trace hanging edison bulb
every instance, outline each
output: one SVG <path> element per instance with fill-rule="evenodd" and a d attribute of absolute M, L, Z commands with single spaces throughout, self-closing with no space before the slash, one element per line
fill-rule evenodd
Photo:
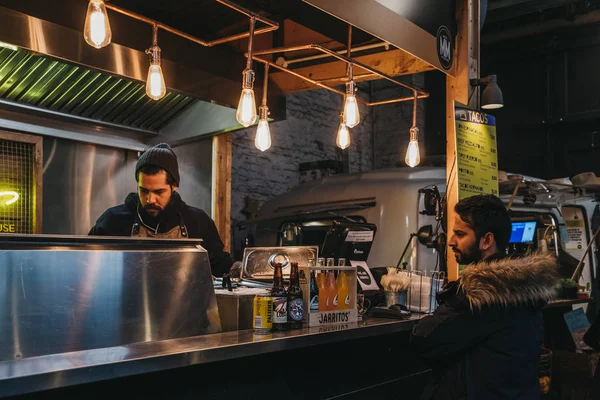
<path fill-rule="evenodd" d="M 236 113 L 236 118 L 239 123 L 245 127 L 252 125 L 256 120 L 257 114 L 255 97 L 253 89 L 254 81 L 254 71 L 250 69 L 243 70 L 243 87 L 238 105 Z"/>
<path fill-rule="evenodd" d="M 161 66 L 161 50 L 157 43 L 158 26 L 154 23 L 153 30 L 153 44 L 150 48 L 146 50 L 146 53 L 150 55 L 150 65 L 149 67 L 146 85 L 146 94 L 154 100 L 158 100 L 164 97 L 166 93 L 166 86 Z"/>
<path fill-rule="evenodd" d="M 355 85 L 354 81 L 350 81 L 346 83 L 346 93 L 344 107 L 343 112 L 345 125 L 350 128 L 354 127 L 359 124 L 360 120 L 360 116 L 359 111 L 357 100 L 355 94 Z"/>
<path fill-rule="evenodd" d="M 254 93 L 253 89 L 243 89 L 241 94 L 236 113 L 236 118 L 239 123 L 245 127 L 252 125 L 256 120 L 257 115 L 256 110 L 256 105 Z"/>
<path fill-rule="evenodd" d="M 259 108 L 260 117 L 255 138 L 255 147 L 260 150 L 264 152 L 271 147 L 271 138 L 269 125 L 268 121 L 268 117 L 269 111 L 267 105 L 261 105 Z"/>
<path fill-rule="evenodd" d="M 351 143 L 351 139 L 350 132 L 348 128 L 344 122 L 343 113 L 340 119 L 340 123 L 337 134 L 336 140 L 336 144 L 341 150 L 345 149 L 349 147 Z"/>
<path fill-rule="evenodd" d="M 157 64 L 152 64 L 149 68 L 146 86 L 146 94 L 154 100 L 158 100 L 165 96 L 166 92 L 166 86 L 163 75 L 161 65 Z"/>
<path fill-rule="evenodd" d="M 109 21 L 104 1 L 100 0 L 90 0 L 88 6 L 84 28 L 84 40 L 90 45 L 98 49 L 107 46 L 111 41 L 112 35 Z"/>
<path fill-rule="evenodd" d="M 410 131 L 410 139 L 405 158 L 405 163 L 412 168 L 416 166 L 420 163 L 420 156 L 418 140 L 418 128 L 415 126 L 413 126 Z"/>

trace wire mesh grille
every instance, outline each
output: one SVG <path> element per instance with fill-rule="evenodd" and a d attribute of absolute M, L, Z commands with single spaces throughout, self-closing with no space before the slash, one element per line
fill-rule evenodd
<path fill-rule="evenodd" d="M 35 144 L 11 141 L 0 139 L 0 233 L 35 233 L 35 189 L 34 172 Z"/>

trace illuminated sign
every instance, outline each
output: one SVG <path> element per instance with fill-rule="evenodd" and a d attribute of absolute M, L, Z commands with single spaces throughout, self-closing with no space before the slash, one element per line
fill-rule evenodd
<path fill-rule="evenodd" d="M 455 105 L 455 124 L 457 167 L 457 171 L 459 194 L 459 200 L 477 194 L 489 194 L 498 195 L 499 186 L 498 181 L 498 162 L 495 119 L 492 115 L 474 110 L 469 109 Z"/>
<path fill-rule="evenodd" d="M 5 201 L 4 204 L 5 205 L 10 205 L 14 203 L 19 199 L 19 195 L 17 192 L 11 191 L 3 191 L 5 192 L 0 192 L 0 198 L 11 197 L 10 199 Z"/>
<path fill-rule="evenodd" d="M 0 233 L 14 233 L 16 232 L 16 228 L 15 224 L 10 224 L 0 223 Z"/>

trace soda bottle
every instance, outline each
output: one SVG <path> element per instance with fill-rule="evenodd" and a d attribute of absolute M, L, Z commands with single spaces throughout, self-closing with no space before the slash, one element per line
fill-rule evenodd
<path fill-rule="evenodd" d="M 310 313 L 319 312 L 319 289 L 316 280 L 315 275 L 316 271 L 312 270 L 314 271 L 310 271 L 310 284 L 309 311 Z"/>
<path fill-rule="evenodd" d="M 329 311 L 338 309 L 338 292 L 334 273 L 332 270 L 328 270 L 326 277 L 326 284 L 328 299 L 327 306 L 327 310 Z"/>
<path fill-rule="evenodd" d="M 328 307 L 328 292 L 326 282 L 326 276 L 324 272 L 319 272 L 316 278 L 319 296 L 318 301 L 318 311 L 321 312 L 327 311 Z"/>
<path fill-rule="evenodd" d="M 273 301 L 272 316 L 272 330 L 285 330 L 287 322 L 287 294 L 283 284 L 283 280 L 282 263 L 276 263 L 274 269 L 274 274 L 273 285 L 271 289 L 271 296 Z"/>
<path fill-rule="evenodd" d="M 340 271 L 338 275 L 337 281 L 338 295 L 338 309 L 342 310 L 343 309 L 350 309 L 350 298 L 349 289 L 346 272 Z"/>
<path fill-rule="evenodd" d="M 299 285 L 299 281 L 298 262 L 291 262 L 290 280 L 290 284 L 287 291 L 288 317 L 288 321 L 290 329 L 297 329 L 301 328 L 304 315 L 303 306 L 303 292 Z"/>

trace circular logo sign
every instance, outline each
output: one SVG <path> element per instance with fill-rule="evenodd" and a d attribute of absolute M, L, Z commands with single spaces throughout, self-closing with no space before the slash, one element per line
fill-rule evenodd
<path fill-rule="evenodd" d="M 441 65 L 445 70 L 449 70 L 452 66 L 454 53 L 452 36 L 448 28 L 442 25 L 438 29 L 436 37 L 437 53 L 439 61 Z"/>

